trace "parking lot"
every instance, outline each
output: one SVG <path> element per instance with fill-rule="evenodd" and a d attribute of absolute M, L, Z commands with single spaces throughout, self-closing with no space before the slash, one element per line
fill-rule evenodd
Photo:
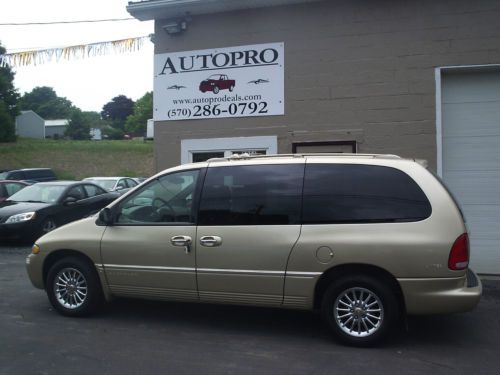
<path fill-rule="evenodd" d="M 339 345 L 329 335 L 318 316 L 307 312 L 271 309 L 124 300 L 118 300 L 109 305 L 104 312 L 91 318 L 79 319 L 62 317 L 52 310 L 44 292 L 32 287 L 25 272 L 24 261 L 30 248 L 13 246 L 0 246 L 0 374 L 262 374 L 333 374 L 337 373 L 400 374 L 499 374 L 500 367 L 500 282 L 486 282 L 484 296 L 477 310 L 470 313 L 449 316 L 410 318 L 407 328 L 382 347 L 369 349 L 358 349 Z"/>

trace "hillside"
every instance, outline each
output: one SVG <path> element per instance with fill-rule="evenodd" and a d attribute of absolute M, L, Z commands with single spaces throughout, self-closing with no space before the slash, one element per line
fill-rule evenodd
<path fill-rule="evenodd" d="M 133 140 L 107 141 L 84 141 L 50 140 L 20 139 L 15 143 L 0 143 L 0 170 L 5 169 L 39 167 L 48 167 L 53 169 L 60 179 L 79 179 L 91 176 L 128 176 L 132 177 L 141 176 L 149 177 L 154 173 L 153 152 L 153 143 Z"/>

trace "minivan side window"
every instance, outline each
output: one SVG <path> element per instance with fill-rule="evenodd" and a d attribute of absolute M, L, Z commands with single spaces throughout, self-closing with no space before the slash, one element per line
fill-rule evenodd
<path fill-rule="evenodd" d="M 133 225 L 153 225 L 157 224 L 170 225 L 189 225 L 194 224 L 196 219 L 195 208 L 193 201 L 200 172 L 199 170 L 186 170 L 162 176 L 152 181 L 121 202 L 117 210 L 116 217 L 116 224 Z"/>
<path fill-rule="evenodd" d="M 301 198 L 304 164 L 289 164 L 287 165 L 252 165 L 208 168 L 202 192 L 199 213 L 199 225 L 204 226 L 270 225 L 300 224 Z"/>
<path fill-rule="evenodd" d="M 412 178 L 398 169 L 382 166 L 347 164 L 307 164 L 305 174 L 303 204 L 303 224 L 352 223 L 397 222 L 419 221 L 428 218 L 431 214 L 431 206 L 425 194 Z"/>

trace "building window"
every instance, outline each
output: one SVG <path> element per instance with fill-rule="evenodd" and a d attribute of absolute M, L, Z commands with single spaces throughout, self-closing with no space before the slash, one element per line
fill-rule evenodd
<path fill-rule="evenodd" d="M 356 141 L 323 141 L 321 142 L 299 142 L 293 143 L 292 148 L 293 153 L 346 153 L 357 153 L 357 146 Z"/>
<path fill-rule="evenodd" d="M 186 139 L 181 141 L 181 164 L 204 161 L 214 157 L 229 157 L 234 154 L 240 154 L 245 153 L 252 154 L 277 154 L 277 136 L 257 136 L 253 137 L 216 138 L 200 139 Z"/>

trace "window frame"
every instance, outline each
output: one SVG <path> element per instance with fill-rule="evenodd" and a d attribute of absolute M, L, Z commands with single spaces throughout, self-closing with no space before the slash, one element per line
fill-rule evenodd
<path fill-rule="evenodd" d="M 316 141 L 294 142 L 292 145 L 292 153 L 297 155 L 297 149 L 300 147 L 306 147 L 311 146 L 309 147 L 320 146 L 351 146 L 351 153 L 357 153 L 357 142 L 354 140 L 346 140 L 344 141 Z M 332 154 L 336 154 L 336 152 L 327 152 Z"/>
<path fill-rule="evenodd" d="M 253 223 L 249 224 L 234 223 L 222 224 L 200 224 L 198 219 L 200 211 L 201 201 L 202 196 L 200 195 L 198 207 L 197 218 L 197 226 L 210 227 L 212 226 L 217 227 L 242 226 L 246 227 L 251 226 L 277 226 L 302 225 L 303 203 L 304 181 L 305 169 L 307 164 L 304 160 L 304 162 L 286 163 L 266 164 L 251 164 L 233 165 L 215 166 L 210 168 L 235 168 L 249 166 L 272 166 L 276 167 L 297 166 L 301 167 L 301 172 L 299 178 L 299 182 L 297 198 L 300 201 L 297 203 L 298 207 L 298 218 L 296 223 L 262 224 L 257 224 Z M 204 178 L 202 191 L 200 193 L 202 194 L 205 187 L 205 183 L 207 174 L 209 169 L 207 167 L 207 171 Z"/>
<path fill-rule="evenodd" d="M 306 163 L 306 167 L 304 171 L 302 198 L 301 225 L 326 225 L 367 224 L 380 224 L 403 223 L 412 223 L 424 221 L 431 217 L 433 212 L 433 207 L 430 199 L 417 181 L 404 171 L 400 169 L 391 166 L 359 163 Z M 326 222 L 305 222 L 304 217 L 304 208 L 306 204 L 306 186 L 307 168 L 311 166 L 319 166 L 317 165 L 338 166 L 358 166 L 386 168 L 389 170 L 393 170 L 403 174 L 419 189 L 427 201 L 429 208 L 429 212 L 428 216 L 416 219 L 405 218 L 395 219 L 373 219 L 351 220 L 332 221 Z"/>
<path fill-rule="evenodd" d="M 82 186 L 86 196 L 86 198 L 93 198 L 101 196 L 109 192 L 97 185 L 89 183 L 86 183 L 81 185 Z M 87 191 L 86 187 L 90 187 L 95 188 L 98 193 L 99 191 L 99 194 L 93 195 L 89 195 L 88 191 Z"/>
<path fill-rule="evenodd" d="M 140 227 L 144 226 L 151 227 L 162 227 L 185 226 L 198 226 L 199 206 L 201 193 L 205 178 L 207 169 L 206 167 L 202 168 L 195 168 L 185 169 L 169 172 L 171 173 L 166 173 L 151 180 L 146 184 L 142 186 L 131 194 L 120 200 L 117 204 L 112 206 L 112 213 L 113 221 L 112 226 L 131 227 Z M 192 208 L 193 218 L 193 223 L 183 222 L 160 222 L 156 223 L 152 222 L 128 223 L 121 223 L 117 221 L 118 215 L 125 201 L 140 194 L 160 179 L 173 174 L 185 172 L 189 172 L 190 171 L 198 171 L 199 173 L 195 188 L 193 192 Z"/>

